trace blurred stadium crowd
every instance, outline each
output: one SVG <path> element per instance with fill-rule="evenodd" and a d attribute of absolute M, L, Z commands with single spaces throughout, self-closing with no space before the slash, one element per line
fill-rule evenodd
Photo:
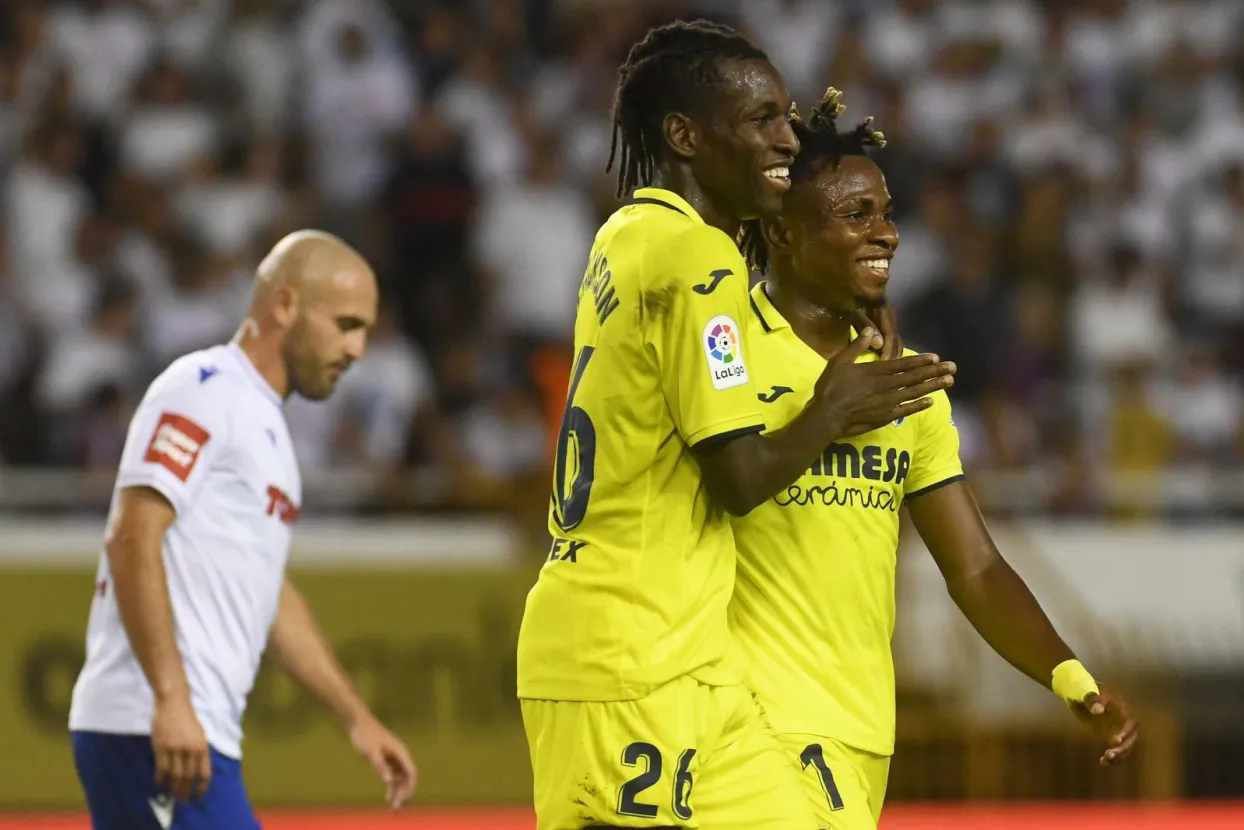
<path fill-rule="evenodd" d="M 805 113 L 830 83 L 846 91 L 848 118 L 874 115 L 891 144 L 879 157 L 895 197 L 902 241 L 890 282 L 908 344 L 954 358 L 960 368 L 953 396 L 966 465 L 989 483 L 981 495 L 993 507 L 1074 514 L 1160 511 L 1201 515 L 1244 512 L 1244 3 L 1227 0 L 469 0 L 80 0 L 73 2 L 6 0 L 0 7 L 0 229 L 0 481 L 19 467 L 60 467 L 111 475 L 134 403 L 148 381 L 176 355 L 231 337 L 246 303 L 254 265 L 280 233 L 308 224 L 343 234 L 375 263 L 387 302 L 369 352 L 327 405 L 292 401 L 288 412 L 307 476 L 354 509 L 510 507 L 538 516 L 546 505 L 549 457 L 564 394 L 575 298 L 594 228 L 616 206 L 613 177 L 604 174 L 617 63 L 650 23 L 697 15 L 734 22 L 771 54 Z"/>

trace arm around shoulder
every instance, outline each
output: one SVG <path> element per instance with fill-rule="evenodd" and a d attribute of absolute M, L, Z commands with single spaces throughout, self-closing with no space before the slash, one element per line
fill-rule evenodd
<path fill-rule="evenodd" d="M 787 425 L 762 435 L 743 436 L 724 442 L 710 442 L 696 451 L 710 492 L 731 514 L 742 516 L 795 481 L 833 441 L 879 427 L 899 417 L 922 411 L 929 404 L 919 400 L 944 385 L 943 371 L 921 356 L 903 361 L 856 363 L 872 341 L 864 332 L 830 360 L 818 380 L 811 400 Z M 748 390 L 753 397 L 757 394 L 755 387 Z"/>

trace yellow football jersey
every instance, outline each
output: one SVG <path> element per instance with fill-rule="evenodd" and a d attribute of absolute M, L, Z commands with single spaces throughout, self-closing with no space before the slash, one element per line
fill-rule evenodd
<path fill-rule="evenodd" d="M 904 499 L 962 478 L 958 439 L 946 393 L 938 391 L 929 409 L 871 432 L 832 444 L 798 481 L 733 524 L 738 552 L 738 575 L 729 619 L 751 683 L 777 732 L 829 736 L 855 748 L 882 755 L 893 753 L 895 689 L 891 645 L 895 616 L 894 586 L 901 505 Z M 745 328 L 751 369 L 767 409 L 764 420 L 771 430 L 789 422 L 807 402 L 825 365 L 824 358 L 800 340 L 769 300 L 762 282 L 751 293 L 751 314 Z M 870 351 L 860 361 L 877 360 Z"/>
<path fill-rule="evenodd" d="M 518 691 L 521 698 L 594 701 L 635 699 L 684 674 L 709 685 L 741 682 L 741 667 L 728 635 L 727 608 L 734 580 L 735 552 L 728 513 L 710 502 L 691 448 L 700 442 L 763 429 L 762 406 L 750 378 L 740 323 L 750 314 L 746 267 L 732 239 L 704 222 L 686 201 L 665 189 L 638 189 L 631 203 L 615 212 L 597 233 L 580 291 L 575 331 L 575 361 L 558 442 L 549 524 L 555 542 L 527 601 L 518 643 Z"/>

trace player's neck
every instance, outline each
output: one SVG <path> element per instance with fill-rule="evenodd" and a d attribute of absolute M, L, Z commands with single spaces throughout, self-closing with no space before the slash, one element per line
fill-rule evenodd
<path fill-rule="evenodd" d="M 697 213 L 706 224 L 720 229 L 733 239 L 737 237 L 742 222 L 738 217 L 730 215 L 714 203 L 687 168 L 681 167 L 672 167 L 662 166 L 655 171 L 652 186 L 671 191 L 684 199 Z"/>
<path fill-rule="evenodd" d="M 231 342 L 238 346 L 260 375 L 284 401 L 289 395 L 290 389 L 288 374 L 281 358 L 279 345 L 264 336 L 252 321 L 247 320 L 239 329 Z"/>
<path fill-rule="evenodd" d="M 795 334 L 810 347 L 827 359 L 831 358 L 846 347 L 850 340 L 850 315 L 839 310 L 830 309 L 798 293 L 790 281 L 785 281 L 775 274 L 768 279 L 765 287 L 766 293 L 776 309 L 790 325 Z"/>

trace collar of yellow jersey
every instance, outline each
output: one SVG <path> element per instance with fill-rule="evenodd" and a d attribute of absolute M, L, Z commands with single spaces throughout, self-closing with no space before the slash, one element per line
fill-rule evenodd
<path fill-rule="evenodd" d="M 698 224 L 704 224 L 703 220 L 692 206 L 684 199 L 674 192 L 660 188 L 650 187 L 637 189 L 632 193 L 631 204 L 655 204 L 682 213 Z"/>
<path fill-rule="evenodd" d="M 750 304 L 754 314 L 758 319 L 766 333 L 791 327 L 789 323 L 773 304 L 766 290 L 767 281 L 761 280 L 754 285 L 750 292 Z M 858 336 L 853 325 L 849 330 L 849 334 L 852 339 Z"/>
<path fill-rule="evenodd" d="M 750 304 L 753 311 L 766 333 L 785 328 L 789 328 L 789 323 L 774 306 L 766 290 L 767 281 L 761 280 L 752 287 L 750 294 Z"/>

